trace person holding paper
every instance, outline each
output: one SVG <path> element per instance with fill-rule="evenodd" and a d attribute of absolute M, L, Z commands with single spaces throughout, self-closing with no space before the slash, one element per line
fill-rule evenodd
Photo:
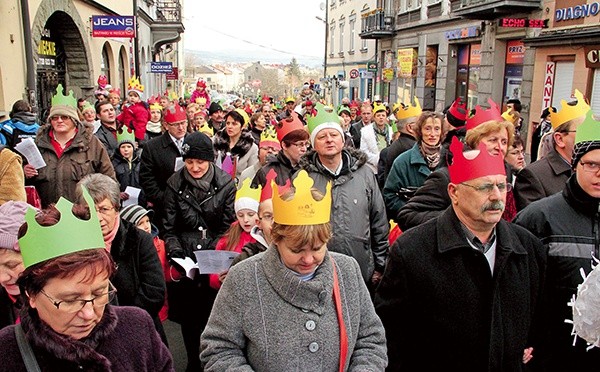
<path fill-rule="evenodd" d="M 234 207 L 237 219 L 220 239 L 217 243 L 215 250 L 225 250 L 240 253 L 245 245 L 256 241 L 250 232 L 258 223 L 258 215 L 259 201 L 261 193 L 261 187 L 256 189 L 250 187 L 251 180 L 247 177 L 243 183 L 241 188 L 237 191 Z M 221 286 L 221 284 L 225 278 L 227 271 L 216 274 L 210 274 L 210 287 L 218 290 Z"/>
<path fill-rule="evenodd" d="M 120 185 L 121 196 L 121 200 L 127 200 L 132 196 L 126 192 L 128 187 L 142 189 L 139 181 L 140 159 L 139 155 L 140 151 L 136 148 L 134 132 L 126 127 L 121 127 L 117 132 L 117 150 L 112 157 L 112 161 L 115 171 L 117 179 Z M 143 190 L 138 195 L 136 204 L 143 206 L 146 204 Z"/>
<path fill-rule="evenodd" d="M 330 214 L 331 206 L 331 184 L 326 185 L 325 196 L 311 187 L 314 182 L 304 170 L 293 181 L 295 189 L 279 196 L 279 186 L 274 186 L 272 199 L 274 221 L 271 232 L 273 243 L 265 252 L 251 257 L 232 267 L 217 295 L 211 315 L 201 339 L 201 358 L 205 371 L 247 370 L 260 371 L 383 371 L 387 365 L 385 333 L 381 322 L 375 311 L 358 263 L 353 257 L 328 251 L 327 244 L 331 236 Z"/>
<path fill-rule="evenodd" d="M 232 177 L 214 164 L 214 153 L 212 141 L 204 134 L 199 131 L 186 135 L 181 147 L 184 167 L 170 177 L 164 190 L 164 237 L 167 253 L 172 262 L 174 258 L 190 258 L 196 263 L 194 251 L 200 250 L 213 249 L 219 236 L 225 233 L 236 218 L 234 208 L 236 187 Z M 199 357 L 200 335 L 205 325 L 211 310 L 215 292 L 209 285 L 208 275 L 196 275 L 193 280 L 184 276 L 178 283 L 168 283 L 169 319 L 180 324 L 188 361 L 186 370 L 195 371 L 201 370 Z"/>

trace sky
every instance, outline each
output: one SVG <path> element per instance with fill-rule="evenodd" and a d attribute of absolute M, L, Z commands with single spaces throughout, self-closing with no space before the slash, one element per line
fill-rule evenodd
<path fill-rule="evenodd" d="M 273 58 L 282 63 L 289 63 L 292 57 L 301 58 L 309 57 L 323 59 L 324 51 L 325 23 L 315 17 L 325 18 L 325 11 L 320 9 L 325 0 L 303 0 L 299 1 L 285 0 L 185 0 L 183 4 L 183 14 L 185 30 L 184 37 L 184 49 L 206 51 L 235 50 L 265 54 L 265 60 Z"/>

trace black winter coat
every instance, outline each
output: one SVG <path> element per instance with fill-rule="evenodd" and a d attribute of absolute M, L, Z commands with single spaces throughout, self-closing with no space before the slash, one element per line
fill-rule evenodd
<path fill-rule="evenodd" d="M 112 163 L 115 170 L 116 178 L 119 183 L 121 192 L 124 192 L 128 186 L 129 186 L 141 189 L 139 178 L 140 164 L 140 157 L 135 152 L 131 164 L 125 159 L 122 156 L 119 152 L 115 152 L 112 158 Z M 138 205 L 145 206 L 146 204 L 146 199 L 143 189 L 138 197 Z"/>
<path fill-rule="evenodd" d="M 437 218 L 403 233 L 393 244 L 384 275 L 375 295 L 375 308 L 385 327 L 389 361 L 388 371 L 459 371 L 463 372 L 520 371 L 524 368 L 522 361 L 524 349 L 530 346 L 537 347 L 538 322 L 542 309 L 541 304 L 546 256 L 538 239 L 526 230 L 502 220 L 496 226 L 496 253 L 493 276 L 486 258 L 481 251 L 473 249 L 469 244 L 454 210 L 450 207 Z"/>
<path fill-rule="evenodd" d="M 263 188 L 266 184 L 266 174 L 272 169 L 274 169 L 277 175 L 275 179 L 276 184 L 281 186 L 285 185 L 287 181 L 291 179 L 292 175 L 299 169 L 299 166 L 294 167 L 289 159 L 284 155 L 283 151 L 279 151 L 275 156 L 268 156 L 265 165 L 258 170 L 252 182 L 252 187 L 256 188 L 258 184 Z"/>

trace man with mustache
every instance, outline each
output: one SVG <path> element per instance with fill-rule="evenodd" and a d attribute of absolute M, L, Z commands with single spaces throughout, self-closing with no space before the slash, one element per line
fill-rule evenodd
<path fill-rule="evenodd" d="M 594 348 L 588 350 L 586 342 L 581 338 L 574 339 L 571 332 L 574 326 L 566 321 L 573 318 L 573 310 L 569 304 L 583 280 L 582 273 L 589 274 L 600 256 L 599 220 L 600 200 L 600 122 L 594 120 L 591 109 L 586 115 L 584 121 L 578 126 L 575 134 L 571 166 L 574 173 L 568 180 L 562 191 L 534 202 L 518 213 L 514 222 L 526 228 L 541 239 L 548 253 L 546 321 L 544 339 L 547 343 L 538 355 L 543 362 L 543 372 L 595 370 L 600 364 L 600 349 Z"/>
<path fill-rule="evenodd" d="M 452 204 L 438 217 L 404 232 L 391 247 L 385 271 L 375 295 L 375 308 L 385 327 L 389 362 L 387 371 L 424 371 L 459 370 L 464 372 L 497 371 L 522 371 L 537 346 L 536 337 L 539 333 L 536 321 L 539 317 L 541 292 L 544 277 L 545 257 L 540 241 L 526 230 L 502 219 L 507 192 L 512 186 L 507 181 L 502 154 L 491 155 L 483 142 L 476 149 L 464 154 L 462 145 L 455 137 L 450 147 L 453 154 L 452 164 L 448 166 L 450 182 L 446 188 Z"/>

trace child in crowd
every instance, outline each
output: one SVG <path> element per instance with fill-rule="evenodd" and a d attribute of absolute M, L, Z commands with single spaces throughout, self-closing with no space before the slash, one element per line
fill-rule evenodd
<path fill-rule="evenodd" d="M 150 222 L 153 215 L 153 210 L 147 210 L 138 205 L 130 205 L 123 208 L 120 214 L 122 219 L 133 224 L 138 228 L 152 235 L 154 244 L 163 269 L 164 277 L 166 282 L 177 281 L 181 278 L 181 276 L 178 271 L 170 266 L 166 257 L 166 251 L 164 241 L 158 237 L 158 229 Z M 159 318 L 163 323 L 168 317 L 168 308 L 167 295 L 165 292 L 165 301 L 163 306 L 159 312 Z"/>
<path fill-rule="evenodd" d="M 125 127 L 121 127 L 117 132 L 117 141 L 118 147 L 112 158 L 112 163 L 115 171 L 116 177 L 120 185 L 121 196 L 121 200 L 125 200 L 129 199 L 129 195 L 124 190 L 129 186 L 141 189 L 139 178 L 140 158 L 135 143 L 135 139 L 133 131 Z M 145 198 L 141 190 L 138 200 L 138 204 L 145 205 Z"/>
<path fill-rule="evenodd" d="M 146 125 L 146 138 L 151 139 L 159 136 L 163 133 L 162 129 L 163 129 L 162 121 L 163 115 L 163 105 L 162 107 L 158 100 L 152 98 L 149 100 L 150 104 L 149 109 L 150 115 L 150 119 Z"/>
<path fill-rule="evenodd" d="M 113 106 L 115 111 L 116 116 L 117 115 L 121 113 L 121 93 L 120 89 L 116 88 L 114 88 L 109 91 L 108 98 L 110 102 Z"/>
<path fill-rule="evenodd" d="M 236 193 L 236 198 L 234 208 L 237 219 L 219 240 L 214 250 L 223 250 L 232 251 L 240 253 L 246 244 L 257 241 L 251 236 L 250 231 L 258 224 L 258 211 L 261 189 L 254 189 L 250 187 L 251 180 L 245 179 L 241 187 Z M 225 271 L 219 274 L 213 274 L 209 275 L 210 286 L 215 289 L 219 289 L 228 271 Z"/>
<path fill-rule="evenodd" d="M 118 115 L 117 120 L 124 125 L 134 130 L 135 134 L 135 138 L 140 144 L 145 138 L 147 124 L 150 119 L 150 114 L 147 106 L 143 99 L 144 86 L 139 81 L 137 78 L 133 77 L 129 80 L 127 96 L 128 102 L 122 109 L 122 113 Z"/>
<path fill-rule="evenodd" d="M 199 131 L 201 127 L 207 126 L 208 128 L 206 117 L 207 119 L 207 115 L 206 111 L 198 111 L 194 113 L 192 120 L 192 125 L 190 129 L 190 132 Z"/>
<path fill-rule="evenodd" d="M 203 98 L 207 101 L 204 102 L 204 108 L 209 107 L 210 107 L 210 98 L 207 91 L 206 90 L 206 83 L 203 79 L 199 79 L 196 84 L 196 88 L 192 94 L 190 100 L 192 103 L 196 103 L 198 98 Z"/>

